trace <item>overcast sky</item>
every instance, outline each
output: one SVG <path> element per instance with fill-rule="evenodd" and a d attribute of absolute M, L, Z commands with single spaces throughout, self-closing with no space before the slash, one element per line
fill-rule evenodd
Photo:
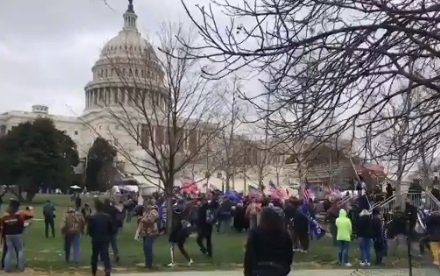
<path fill-rule="evenodd" d="M 12 110 L 30 110 L 33 104 L 41 104 L 48 105 L 51 113 L 73 116 L 80 115 L 84 107 L 84 86 L 92 79 L 91 69 L 105 43 L 119 32 L 123 23 L 122 14 L 127 8 L 128 0 L 107 0 L 110 8 L 105 5 L 102 0 L 1 0 L 0 8 L 0 113 Z M 138 27 L 141 32 L 153 39 L 159 28 L 161 23 L 169 21 L 185 21 L 186 16 L 179 0 L 134 0 L 135 10 L 138 15 Z M 186 0 L 189 3 L 204 2 L 199 0 Z"/>

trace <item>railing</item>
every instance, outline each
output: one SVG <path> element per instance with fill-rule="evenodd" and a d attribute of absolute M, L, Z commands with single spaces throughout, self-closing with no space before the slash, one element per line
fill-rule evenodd
<path fill-rule="evenodd" d="M 425 196 L 425 208 L 429 210 L 430 211 L 440 211 L 440 202 L 430 191 L 426 191 Z"/>
<path fill-rule="evenodd" d="M 337 206 L 340 207 L 344 206 L 344 205 L 352 200 L 356 199 L 357 197 L 358 196 L 354 193 L 352 194 L 351 194 L 342 198 L 338 203 Z"/>
<path fill-rule="evenodd" d="M 389 210 L 390 208 L 395 207 L 396 194 L 394 194 L 394 195 L 388 198 L 383 201 L 375 203 L 370 207 L 370 212 L 371 212 L 376 208 L 385 209 Z"/>
<path fill-rule="evenodd" d="M 425 208 L 431 211 L 440 211 L 440 202 L 431 192 L 427 191 L 422 193 L 406 193 L 406 200 L 410 201 L 412 204 L 418 208 Z M 371 211 L 375 208 L 380 208 L 383 212 L 392 213 L 397 206 L 398 208 L 397 195 L 398 194 L 394 194 L 393 196 L 380 203 L 377 203 L 371 206 L 370 211 Z"/>
<path fill-rule="evenodd" d="M 378 204 L 374 205 L 370 208 L 370 212 L 371 211 L 375 208 L 379 208 L 384 213 L 392 214 L 398 205 L 397 199 L 397 195 L 395 193 L 393 196 Z"/>

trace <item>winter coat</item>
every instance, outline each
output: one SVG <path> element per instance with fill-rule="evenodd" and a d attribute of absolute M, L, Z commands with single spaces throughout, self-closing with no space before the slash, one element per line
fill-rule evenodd
<path fill-rule="evenodd" d="M 339 216 L 336 220 L 335 224 L 337 228 L 337 240 L 340 241 L 351 241 L 352 229 L 352 225 L 351 221 L 347 216 L 347 212 L 343 209 L 342 208 L 339 212 Z"/>
<path fill-rule="evenodd" d="M 431 214 L 427 219 L 426 223 L 427 229 L 427 233 L 429 237 L 429 240 L 435 242 L 440 242 L 440 214 Z"/>

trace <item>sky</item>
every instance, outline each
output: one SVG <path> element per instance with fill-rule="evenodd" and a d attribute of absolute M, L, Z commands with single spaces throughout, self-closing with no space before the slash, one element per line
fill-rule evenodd
<path fill-rule="evenodd" d="M 71 116 L 79 116 L 84 108 L 84 87 L 92 77 L 91 69 L 105 43 L 121 30 L 123 22 L 122 15 L 127 8 L 128 0 L 107 0 L 108 6 L 101 0 L 2 0 L 0 6 L 0 113 L 15 110 L 30 111 L 33 104 L 41 104 L 49 106 L 49 113 Z M 143 33 L 144 37 L 154 41 L 161 24 L 165 22 L 188 22 L 186 15 L 180 0 L 134 0 L 135 10 L 138 15 L 138 29 Z M 186 0 L 187 4 L 193 5 L 203 0 Z"/>

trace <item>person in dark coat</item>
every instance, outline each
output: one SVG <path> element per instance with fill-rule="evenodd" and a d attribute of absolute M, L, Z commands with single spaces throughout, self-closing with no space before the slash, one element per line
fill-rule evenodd
<path fill-rule="evenodd" d="M 119 263 L 120 260 L 117 239 L 118 229 L 121 227 L 119 226 L 117 216 L 118 218 L 118 211 L 116 207 L 114 205 L 109 199 L 105 199 L 104 204 L 104 212 L 107 213 L 110 217 L 114 225 L 114 229 L 116 230 L 110 240 L 110 245 L 112 249 L 116 263 Z"/>
<path fill-rule="evenodd" d="M 427 218 L 426 225 L 427 229 L 427 233 L 429 237 L 430 243 L 429 243 L 433 258 L 433 264 L 439 266 L 440 266 L 440 213 L 436 212 L 434 212 Z"/>
<path fill-rule="evenodd" d="M 95 204 L 96 213 L 89 218 L 88 223 L 88 233 L 91 238 L 92 246 L 92 253 L 91 262 L 92 274 L 97 276 L 98 255 L 100 259 L 104 264 L 105 272 L 106 276 L 111 276 L 111 264 L 109 256 L 109 247 L 110 241 L 112 237 L 116 231 L 115 225 L 112 219 L 108 214 L 104 212 L 104 204 L 100 201 L 96 199 Z"/>
<path fill-rule="evenodd" d="M 213 225 L 215 222 L 215 211 L 210 204 L 208 204 L 207 200 L 203 199 L 200 207 L 198 211 L 197 230 L 197 243 L 199 246 L 201 253 L 210 257 L 212 257 L 212 235 Z M 203 244 L 204 240 L 206 240 L 206 246 Z"/>
<path fill-rule="evenodd" d="M 372 222 L 369 211 L 364 209 L 360 214 L 356 227 L 357 227 L 357 235 L 359 244 L 360 254 L 360 266 L 371 266 L 371 256 L 372 234 Z"/>
<path fill-rule="evenodd" d="M 244 276 L 285 276 L 289 274 L 293 258 L 292 246 L 292 241 L 284 226 L 284 222 L 281 216 L 272 208 L 264 208 L 261 215 L 260 225 L 258 226 L 250 232 L 246 244 L 244 262 Z"/>
<path fill-rule="evenodd" d="M 393 195 L 394 190 L 390 183 L 387 183 L 386 188 L 386 199 L 391 198 Z"/>
<path fill-rule="evenodd" d="M 237 205 L 234 212 L 234 221 L 233 225 L 235 230 L 240 233 L 241 231 L 242 233 L 243 229 L 247 229 L 245 222 L 245 209 L 242 202 L 241 204 L 241 202 L 237 204 Z"/>
<path fill-rule="evenodd" d="M 175 245 L 177 245 L 181 253 L 187 261 L 189 267 L 193 262 L 193 261 L 187 252 L 184 246 L 186 241 L 189 236 L 191 232 L 191 225 L 186 215 L 186 207 L 183 201 L 180 201 L 173 206 L 172 230 L 169 236 L 170 249 L 171 257 L 171 263 L 167 266 L 171 267 L 175 267 Z"/>
<path fill-rule="evenodd" d="M 298 207 L 295 213 L 294 218 L 294 227 L 293 225 L 295 239 L 297 239 L 298 240 L 301 247 L 300 251 L 305 253 L 308 251 L 310 239 L 309 232 L 309 221 L 307 217 L 307 215 L 308 207 L 304 205 Z"/>
<path fill-rule="evenodd" d="M 371 228 L 372 232 L 373 244 L 375 252 L 376 260 L 376 265 L 381 265 L 383 260 L 383 258 L 385 251 L 385 245 L 386 241 L 384 236 L 384 232 L 382 218 L 379 209 L 375 208 L 372 213 Z"/>

